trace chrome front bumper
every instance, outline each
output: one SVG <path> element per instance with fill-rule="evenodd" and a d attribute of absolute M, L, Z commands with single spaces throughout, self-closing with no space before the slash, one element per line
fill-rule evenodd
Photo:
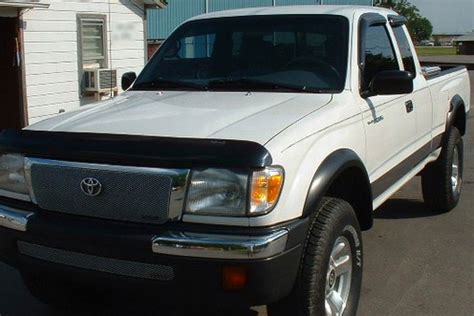
<path fill-rule="evenodd" d="M 268 258 L 284 252 L 288 239 L 288 230 L 282 229 L 267 235 L 261 236 L 217 235 L 213 234 L 174 232 L 169 232 L 155 237 L 152 242 L 152 248 L 154 253 L 178 256 L 223 259 L 257 259 Z"/>
<path fill-rule="evenodd" d="M 256 236 L 244 235 L 225 235 L 168 231 L 156 236 L 152 239 L 152 253 L 175 256 L 220 259 L 238 259 L 240 260 L 269 258 L 284 252 L 286 248 L 289 233 L 287 229 L 280 229 L 268 234 Z M 22 232 L 26 232 L 28 228 L 28 222 L 34 216 L 34 212 L 30 212 L 18 210 L 0 205 L 0 227 L 2 227 Z"/>
<path fill-rule="evenodd" d="M 0 205 L 0 227 L 4 227 L 18 231 L 27 232 L 27 226 L 29 219 L 35 214 L 32 212 L 22 211 L 10 208 Z"/>

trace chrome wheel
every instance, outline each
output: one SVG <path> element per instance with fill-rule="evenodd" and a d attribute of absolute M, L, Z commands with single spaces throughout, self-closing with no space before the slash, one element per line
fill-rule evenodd
<path fill-rule="evenodd" d="M 451 177 L 452 192 L 457 194 L 460 190 L 461 186 L 461 182 L 462 180 L 460 176 L 460 161 L 458 145 L 454 147 L 452 162 Z"/>
<path fill-rule="evenodd" d="M 342 315 L 346 307 L 350 293 L 352 272 L 352 251 L 351 246 L 347 238 L 340 236 L 336 240 L 331 253 L 328 271 L 326 281 L 326 291 L 325 308 L 327 316 L 338 316 Z"/>

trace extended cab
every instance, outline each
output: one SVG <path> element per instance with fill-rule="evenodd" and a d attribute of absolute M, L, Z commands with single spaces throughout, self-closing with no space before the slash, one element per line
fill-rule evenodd
<path fill-rule="evenodd" d="M 421 174 L 424 200 L 433 212 L 448 211 L 458 204 L 462 188 L 463 140 L 470 103 L 469 79 L 465 67 L 421 67 L 402 16 L 385 9 L 343 6 L 298 6 L 292 7 L 258 8 L 213 13 L 193 18 L 177 28 L 138 76 L 129 72 L 121 79 L 126 92 L 116 98 L 35 124 L 21 131 L 5 130 L 0 135 L 0 258 L 21 270 L 26 285 L 36 297 L 55 305 L 90 294 L 102 300 L 111 288 L 115 297 L 138 297 L 158 307 L 164 304 L 238 306 L 268 304 L 270 315 L 355 315 L 361 286 L 363 260 L 361 230 L 371 229 L 373 211 L 413 177 Z"/>

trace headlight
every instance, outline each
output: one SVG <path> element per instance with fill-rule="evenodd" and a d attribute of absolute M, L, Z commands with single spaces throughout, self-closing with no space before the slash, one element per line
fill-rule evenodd
<path fill-rule="evenodd" d="M 15 154 L 4 154 L 0 156 L 0 195 L 25 200 L 30 200 L 29 195 L 29 187 L 26 180 L 24 164 L 25 160 L 24 156 Z"/>
<path fill-rule="evenodd" d="M 191 214 L 208 215 L 217 215 L 242 216 L 246 214 L 247 198 L 248 175 L 244 173 L 238 173 L 225 169 L 208 169 L 200 171 L 193 171 L 186 207 L 186 212 Z"/>
<path fill-rule="evenodd" d="M 253 216 L 262 214 L 271 210 L 275 205 L 279 197 L 283 183 L 283 170 L 278 167 L 269 167 L 262 170 L 251 173 L 241 172 L 225 169 L 213 169 L 197 170 L 193 171 L 187 198 L 185 213 L 189 214 L 225 216 Z"/>

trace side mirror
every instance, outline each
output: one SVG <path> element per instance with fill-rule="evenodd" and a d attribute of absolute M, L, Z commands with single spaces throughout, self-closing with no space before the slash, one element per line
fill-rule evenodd
<path fill-rule="evenodd" d="M 127 72 L 122 75 L 121 82 L 121 86 L 124 91 L 128 89 L 133 83 L 136 80 L 137 76 L 135 72 Z"/>
<path fill-rule="evenodd" d="M 393 70 L 389 70 L 387 71 L 383 71 L 376 74 L 369 86 L 369 96 L 382 95 L 387 95 L 408 94 L 413 92 L 413 75 L 409 72 L 405 71 Z"/>

